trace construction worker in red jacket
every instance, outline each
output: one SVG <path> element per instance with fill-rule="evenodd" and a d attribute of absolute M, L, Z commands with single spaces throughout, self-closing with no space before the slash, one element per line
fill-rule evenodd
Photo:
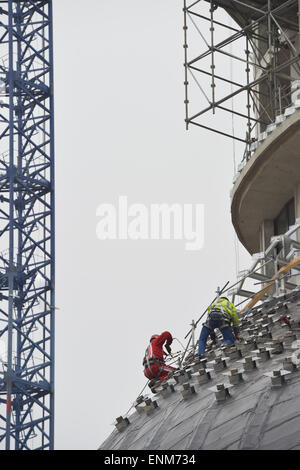
<path fill-rule="evenodd" d="M 154 334 L 156 335 L 151 336 L 149 346 L 147 347 L 143 361 L 144 370 L 144 374 L 152 383 L 156 380 L 160 380 L 163 381 L 175 368 L 166 365 L 164 361 L 164 354 L 166 355 L 163 349 L 164 344 L 168 354 L 171 354 L 171 348 L 170 346 L 173 340 L 172 336 L 167 330 L 160 335 Z"/>

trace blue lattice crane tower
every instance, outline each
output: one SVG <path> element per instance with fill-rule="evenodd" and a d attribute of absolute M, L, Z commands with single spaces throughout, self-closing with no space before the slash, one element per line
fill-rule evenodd
<path fill-rule="evenodd" d="M 55 262 L 54 229 L 54 149 L 52 0 L 0 0 L 0 448 L 21 450 L 30 449 L 53 449 L 54 429 L 54 314 L 55 310 L 54 291 Z"/>

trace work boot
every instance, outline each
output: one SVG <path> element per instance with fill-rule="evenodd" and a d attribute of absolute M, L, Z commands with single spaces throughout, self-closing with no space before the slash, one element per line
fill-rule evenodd
<path fill-rule="evenodd" d="M 226 348 L 230 348 L 235 346 L 235 343 L 229 343 L 223 342 L 222 341 L 221 346 Z"/>

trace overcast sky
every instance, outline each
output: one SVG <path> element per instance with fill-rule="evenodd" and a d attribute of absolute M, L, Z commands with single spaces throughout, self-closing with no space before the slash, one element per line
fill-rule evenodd
<path fill-rule="evenodd" d="M 236 261 L 233 229 L 231 223 L 229 194 L 233 177 L 233 152 L 231 140 L 196 128 L 185 131 L 184 118 L 182 0 L 87 0 L 54 0 L 56 149 L 56 195 L 57 241 L 56 262 L 57 282 L 56 362 L 56 449 L 96 449 L 111 432 L 115 418 L 127 411 L 145 383 L 141 361 L 150 336 L 168 330 L 182 342 L 192 319 L 196 320 L 214 296 L 217 287 L 235 279 Z M 129 240 L 101 241 L 96 237 L 97 209 L 101 203 L 117 204 L 120 195 L 127 195 L 129 204 L 176 203 L 204 204 L 204 245 L 201 251 L 186 251 L 183 240 L 133 241 Z M 249 260 L 244 250 L 239 247 L 240 264 Z M 174 352 L 181 346 L 174 340 Z M 222 123 L 216 115 L 216 127 Z"/>

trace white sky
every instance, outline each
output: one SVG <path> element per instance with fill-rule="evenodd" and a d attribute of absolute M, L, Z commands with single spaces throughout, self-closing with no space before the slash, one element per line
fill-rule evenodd
<path fill-rule="evenodd" d="M 56 449 L 96 449 L 113 429 L 114 419 L 127 411 L 145 383 L 141 363 L 150 335 L 168 330 L 182 341 L 192 319 L 196 320 L 214 296 L 217 287 L 235 279 L 234 231 L 231 224 L 229 192 L 232 186 L 233 170 L 232 141 L 196 128 L 185 131 L 184 118 L 182 0 L 87 0 L 54 0 L 56 137 L 56 192 L 57 242 L 56 259 L 57 281 L 56 362 Z M 200 252 L 186 252 L 182 241 L 99 241 L 96 236 L 96 210 L 100 203 L 116 203 L 120 195 L 128 196 L 129 203 L 203 203 L 205 207 L 205 242 Z M 247 267 L 245 250 L 240 247 L 241 268 Z M 216 127 L 222 125 L 216 116 Z M 178 350 L 178 343 L 174 342 L 174 350 Z"/>

